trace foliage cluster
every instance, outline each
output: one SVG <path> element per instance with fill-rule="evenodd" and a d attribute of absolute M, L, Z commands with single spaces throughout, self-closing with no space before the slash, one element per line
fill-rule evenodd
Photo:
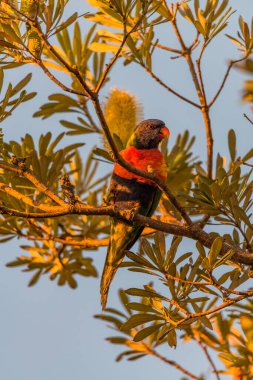
<path fill-rule="evenodd" d="M 201 62 L 207 48 L 224 32 L 233 13 L 230 0 L 185 1 L 169 5 L 166 0 L 88 0 L 92 12 L 80 15 L 76 12 L 66 19 L 64 13 L 68 0 L 21 0 L 5 0 L 0 2 L 0 122 L 4 122 L 22 102 L 30 101 L 36 94 L 24 90 L 32 78 L 31 73 L 16 84 L 4 84 L 4 72 L 26 65 L 35 65 L 58 86 L 60 92 L 51 94 L 46 102 L 34 113 L 34 117 L 45 119 L 62 112 L 67 119 L 59 120 L 65 131 L 53 139 L 51 132 L 41 136 L 37 143 L 28 133 L 19 141 L 6 142 L 0 129 L 0 226 L 1 244 L 18 237 L 29 242 L 20 246 L 26 252 L 7 265 L 11 267 L 19 266 L 33 274 L 28 285 L 34 285 L 44 274 L 61 285 L 77 286 L 78 276 L 98 276 L 89 251 L 108 245 L 109 222 L 105 215 L 115 216 L 115 210 L 103 205 L 111 166 L 102 177 L 99 170 L 105 162 L 118 161 L 130 170 L 136 170 L 120 160 L 118 153 L 124 146 L 135 125 L 143 116 L 143 110 L 135 96 L 118 89 L 111 90 L 103 104 L 99 99 L 101 89 L 105 89 L 114 66 L 119 59 L 126 65 L 137 64 L 156 82 L 182 102 L 189 104 L 201 113 L 206 134 L 207 167 L 194 153 L 194 139 L 188 131 L 180 132 L 170 150 L 164 143 L 161 147 L 168 167 L 168 180 L 163 184 L 150 173 L 140 173 L 144 177 L 154 180 L 164 193 L 154 219 L 135 216 L 136 220 L 146 225 L 138 252 L 127 252 L 128 260 L 121 265 L 134 272 L 143 273 L 154 281 L 140 289 L 134 288 L 119 292 L 124 311 L 109 308 L 97 317 L 109 323 L 120 335 L 110 337 L 107 341 L 128 347 L 117 358 L 133 360 L 152 355 L 181 371 L 187 378 L 204 379 L 204 375 L 196 375 L 186 370 L 183 366 L 161 355 L 157 350 L 163 343 L 176 348 L 179 342 L 192 340 L 200 347 L 212 369 L 214 378 L 221 379 L 222 374 L 229 374 L 236 379 L 253 379 L 251 314 L 253 309 L 252 267 L 253 261 L 252 194 L 253 190 L 252 167 L 249 161 L 253 156 L 253 149 L 239 154 L 236 148 L 236 134 L 232 129 L 228 131 L 228 143 L 230 158 L 225 161 L 222 152 L 214 158 L 211 110 L 222 92 L 232 68 L 236 66 L 252 75 L 253 27 L 239 16 L 239 30 L 236 36 L 227 35 L 228 39 L 239 47 L 239 58 L 230 60 L 222 82 L 212 98 L 208 100 Z M 152 67 L 161 50 L 175 60 L 185 60 L 197 94 L 190 99 L 167 84 Z M 91 134 L 96 134 L 100 146 L 92 149 L 83 161 L 82 156 L 83 143 L 62 146 L 67 136 L 78 135 L 85 143 Z M 178 46 L 173 48 L 159 38 L 158 27 L 161 23 L 178 40 Z M 244 84 L 243 99 L 249 103 L 253 100 L 252 79 Z M 183 34 L 183 26 L 186 21 L 191 28 L 193 42 L 187 46 Z M 188 239 L 197 241 L 190 252 L 184 252 L 182 241 Z M 208 350 L 215 352 L 220 360 L 217 367 Z"/>

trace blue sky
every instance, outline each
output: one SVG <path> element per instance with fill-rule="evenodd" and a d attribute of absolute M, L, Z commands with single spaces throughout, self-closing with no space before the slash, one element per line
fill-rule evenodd
<path fill-rule="evenodd" d="M 103 339 L 112 333 L 103 324 L 92 316 L 100 312 L 99 291 L 99 279 L 82 278 L 76 290 L 58 287 L 45 278 L 33 288 L 26 288 L 30 274 L 23 273 L 18 269 L 7 269 L 4 264 L 16 257 L 21 251 L 17 242 L 11 242 L 0 246 L 0 295 L 1 299 L 0 336 L 0 355 L 1 359 L 0 378 L 8 380 L 97 380 L 101 378 L 115 380 L 143 377 L 147 380 L 153 380 L 154 376 L 180 380 L 180 373 L 154 358 L 142 359 L 138 361 L 114 363 L 115 356 L 121 351 L 119 347 L 110 345 Z M 104 96 L 111 87 L 123 88 L 135 94 L 144 106 L 145 118 L 158 118 L 164 120 L 171 131 L 171 140 L 174 141 L 176 134 L 188 129 L 197 136 L 194 152 L 205 160 L 204 127 L 197 110 L 175 98 L 151 79 L 137 65 L 131 65 L 124 68 L 118 63 L 111 76 L 112 80 L 103 92 Z M 233 70 L 223 93 L 212 110 L 212 115 L 215 143 L 215 152 L 220 151 L 223 156 L 227 154 L 226 142 L 228 129 L 233 127 L 238 135 L 238 148 L 242 153 L 252 147 L 252 128 L 243 116 L 244 111 L 250 114 L 248 105 L 242 104 L 240 97 L 244 76 L 239 72 Z M 36 69 L 32 68 L 35 77 L 29 86 L 30 91 L 38 91 L 38 96 L 30 102 L 23 105 L 2 125 L 6 141 L 19 138 L 28 132 L 37 140 L 40 134 L 51 130 L 55 135 L 63 131 L 56 116 L 44 122 L 32 118 L 32 114 L 42 104 L 46 102 L 47 96 L 58 89 Z M 203 61 L 204 75 L 207 85 L 207 92 L 210 97 L 214 94 L 224 74 L 228 60 L 239 56 L 236 48 L 223 34 L 209 48 Z M 195 95 L 186 65 L 182 59 L 172 60 L 165 54 L 159 54 L 156 59 L 154 69 L 168 84 L 191 98 Z M 166 347 L 162 348 L 162 353 L 169 358 L 174 358 L 196 373 L 203 371 L 208 374 L 208 366 L 196 347 L 188 343 L 179 346 L 177 350 Z M 119 288 L 141 285 L 143 278 L 139 278 L 125 270 L 121 270 L 114 281 L 110 297 L 111 304 L 117 305 L 116 295 Z M 248 22 L 252 12 L 252 0 L 235 1 L 230 2 L 238 11 L 230 20 L 227 33 L 236 35 L 238 15 L 242 14 Z M 7 78 L 14 83 L 22 78 L 23 74 L 31 71 L 30 66 L 21 69 L 7 72 Z M 68 13 L 87 10 L 85 2 L 74 0 L 69 2 Z M 100 272 L 104 263 L 105 249 L 89 253 L 94 259 Z M 164 28 L 160 30 L 161 37 L 175 45 L 175 41 L 169 32 Z M 69 137 L 69 142 L 80 141 L 80 137 L 74 138 Z M 90 144 L 99 143 L 93 139 Z M 185 32 L 188 36 L 188 25 Z"/>

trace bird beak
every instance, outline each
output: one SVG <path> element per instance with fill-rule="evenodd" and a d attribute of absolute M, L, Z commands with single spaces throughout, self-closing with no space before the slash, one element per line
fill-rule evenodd
<path fill-rule="evenodd" d="M 161 127 L 160 133 L 160 137 L 161 139 L 168 138 L 169 138 L 170 134 L 170 132 L 168 128 L 167 127 L 163 127 L 162 129 Z"/>

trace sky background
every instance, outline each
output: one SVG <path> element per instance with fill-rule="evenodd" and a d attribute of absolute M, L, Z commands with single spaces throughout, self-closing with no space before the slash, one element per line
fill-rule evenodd
<path fill-rule="evenodd" d="M 120 353 L 121 347 L 111 345 L 103 339 L 112 334 L 103 323 L 93 318 L 94 314 L 100 313 L 99 290 L 99 279 L 81 278 L 77 290 L 72 290 L 67 287 L 59 287 L 45 278 L 32 288 L 26 287 L 31 274 L 23 273 L 18 269 L 9 269 L 4 266 L 22 252 L 16 240 L 0 246 L 0 298 L 1 302 L 0 319 L 0 378 L 7 380 L 97 380 L 101 378 L 115 380 L 137 379 L 140 375 L 147 380 L 152 380 L 156 377 L 178 380 L 181 376 L 179 372 L 154 358 L 149 357 L 133 362 L 123 361 L 115 364 L 115 356 Z M 205 160 L 205 138 L 203 124 L 198 110 L 176 98 L 150 79 L 145 72 L 135 65 L 124 67 L 119 63 L 114 69 L 110 83 L 103 91 L 103 97 L 113 87 L 125 89 L 135 94 L 144 107 L 145 118 L 158 118 L 164 120 L 171 131 L 171 145 L 177 134 L 187 129 L 198 137 L 194 149 L 195 153 Z M 238 150 L 243 153 L 252 147 L 252 127 L 243 116 L 244 111 L 250 115 L 249 106 L 241 103 L 241 92 L 244 75 L 233 69 L 224 91 L 211 111 L 215 142 L 215 152 L 220 151 L 223 156 L 227 154 L 227 133 L 229 128 L 234 128 L 238 137 Z M 56 135 L 64 130 L 58 120 L 63 117 L 52 117 L 45 122 L 32 118 L 33 112 L 46 102 L 48 94 L 61 91 L 37 70 L 26 67 L 9 71 L 5 78 L 15 83 L 31 70 L 35 74 L 28 88 L 32 91 L 38 91 L 38 97 L 23 105 L 1 126 L 4 130 L 5 140 L 18 139 L 26 133 L 30 133 L 37 142 L 40 134 L 49 131 Z M 208 50 L 203 61 L 204 77 L 206 81 L 209 99 L 214 95 L 225 72 L 228 59 L 239 57 L 236 48 L 222 33 Z M 194 89 L 184 59 L 171 60 L 167 54 L 160 53 L 155 60 L 154 72 L 159 74 L 165 82 L 186 96 L 195 99 Z M 179 344 L 177 351 L 165 346 L 161 351 L 163 354 L 184 364 L 186 368 L 197 374 L 201 371 L 210 376 L 210 369 L 194 344 Z M 141 285 L 145 279 L 122 269 L 112 285 L 109 302 L 113 306 L 117 305 L 117 289 Z M 230 19 L 227 33 L 235 35 L 238 17 L 241 13 L 248 22 L 252 14 L 252 0 L 231 0 L 231 5 L 239 11 Z M 77 10 L 82 13 L 88 9 L 85 1 L 70 0 L 66 16 Z M 100 273 L 102 268 L 105 256 L 105 249 L 86 254 L 93 257 Z M 164 42 L 176 47 L 176 42 L 170 31 L 161 26 L 160 35 Z M 66 137 L 66 143 L 84 140 L 85 136 L 77 137 Z M 191 35 L 186 24 L 184 30 L 186 38 Z M 100 144 L 94 138 L 89 144 Z"/>

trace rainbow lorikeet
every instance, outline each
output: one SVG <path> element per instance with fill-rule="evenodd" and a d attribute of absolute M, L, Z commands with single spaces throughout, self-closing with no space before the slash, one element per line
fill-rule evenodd
<path fill-rule="evenodd" d="M 169 136 L 169 131 L 163 121 L 155 119 L 147 119 L 138 124 L 128 141 L 126 149 L 120 152 L 121 156 L 129 163 L 140 170 L 157 174 L 161 179 L 166 180 L 167 170 L 163 155 L 157 148 L 162 139 Z M 137 207 L 139 213 L 146 216 L 151 216 L 158 205 L 161 196 L 161 192 L 155 183 L 149 180 L 132 173 L 116 163 L 115 165 L 107 195 L 107 204 L 115 204 L 122 208 Z M 109 288 L 112 280 L 125 255 L 125 251 L 130 249 L 137 240 L 145 227 L 134 224 L 130 224 L 115 218 L 111 218 L 111 224 L 110 239 L 106 258 L 100 285 L 101 303 L 103 310 L 106 306 Z"/>

